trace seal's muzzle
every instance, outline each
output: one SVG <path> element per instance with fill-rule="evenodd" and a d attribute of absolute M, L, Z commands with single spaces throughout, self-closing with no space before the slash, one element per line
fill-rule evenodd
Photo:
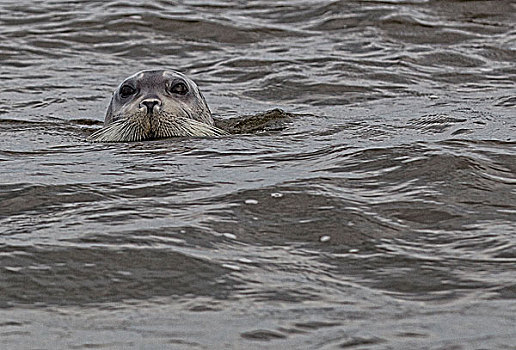
<path fill-rule="evenodd" d="M 160 111 L 162 104 L 162 103 L 159 99 L 153 98 L 149 98 L 141 101 L 139 105 L 140 110 L 145 113 L 149 115 L 150 114 L 158 114 Z"/>

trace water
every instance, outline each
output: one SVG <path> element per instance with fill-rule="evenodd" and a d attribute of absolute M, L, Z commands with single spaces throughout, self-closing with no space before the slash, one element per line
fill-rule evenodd
<path fill-rule="evenodd" d="M 159 348 L 226 349 L 515 349 L 516 295 L 516 37 L 515 4 L 510 1 L 131 1 L 1 1 L 0 14 L 0 347 L 7 349 Z M 217 139 L 178 139 L 136 143 L 90 144 L 84 138 L 100 127 L 112 91 L 121 80 L 140 69 L 174 67 L 196 80 L 216 117 L 227 118 L 279 108 L 299 115 L 282 130 Z"/>

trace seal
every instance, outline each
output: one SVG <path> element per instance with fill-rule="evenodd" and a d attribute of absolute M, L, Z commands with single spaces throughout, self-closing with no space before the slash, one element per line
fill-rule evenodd
<path fill-rule="evenodd" d="M 178 71 L 170 70 L 143 70 L 125 79 L 114 92 L 105 116 L 104 127 L 89 136 L 87 140 L 95 142 L 115 142 L 138 141 L 175 137 L 210 137 L 227 135 L 226 132 L 216 127 L 209 108 L 204 97 L 195 82 Z"/>

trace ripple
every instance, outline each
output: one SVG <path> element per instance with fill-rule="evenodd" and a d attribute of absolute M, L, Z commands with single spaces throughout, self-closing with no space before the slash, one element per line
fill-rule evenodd
<path fill-rule="evenodd" d="M 515 220 L 514 56 L 514 4 L 510 1 L 259 1 L 71 1 L 5 1 L 0 6 L 0 72 L 3 84 L 0 95 L 0 262 L 2 333 L 7 347 L 48 347 L 122 346 L 144 348 L 148 345 L 211 348 L 269 346 L 275 348 L 377 347 L 396 348 L 511 348 L 514 321 L 506 316 L 514 298 Z M 219 122 L 239 128 L 242 133 L 221 139 L 178 139 L 116 144 L 90 144 L 83 139 L 100 125 L 114 87 L 130 73 L 153 67 L 179 69 L 196 79 Z M 276 108 L 286 111 L 288 122 L 269 121 L 245 130 L 237 123 Z"/>
<path fill-rule="evenodd" d="M 9 292 L 4 293 L 1 307 L 11 306 L 21 304 L 33 305 L 39 302 L 45 305 L 74 305 L 88 303 L 97 304 L 116 301 L 154 297 L 158 295 L 181 295 L 193 293 L 204 293 L 200 290 L 212 290 L 213 295 L 223 295 L 226 287 L 218 286 L 209 282 L 215 278 L 224 278 L 225 269 L 202 260 L 179 253 L 141 249 L 104 249 L 99 247 L 94 249 L 68 249 L 64 250 L 26 249 L 26 255 L 3 256 L 0 268 L 0 277 Z M 198 280 L 188 272 L 194 270 L 205 277 Z M 31 264 L 30 260 L 37 261 L 40 268 Z M 156 272 L 150 274 L 151 269 Z"/>

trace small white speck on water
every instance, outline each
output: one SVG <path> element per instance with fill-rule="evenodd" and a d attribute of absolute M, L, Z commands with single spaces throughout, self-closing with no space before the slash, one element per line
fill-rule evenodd
<path fill-rule="evenodd" d="M 116 272 L 119 274 L 125 276 L 131 276 L 132 274 L 132 272 L 119 270 L 119 271 Z"/>
<path fill-rule="evenodd" d="M 358 253 L 359 251 L 359 249 L 351 249 L 347 252 L 352 253 Z"/>
<path fill-rule="evenodd" d="M 17 272 L 23 269 L 22 267 L 21 267 L 5 266 L 4 269 L 8 271 L 15 272 Z"/>
<path fill-rule="evenodd" d="M 229 264 L 222 264 L 223 267 L 236 271 L 240 271 L 241 269 L 240 267 L 235 265 Z"/>
<path fill-rule="evenodd" d="M 223 233 L 223 236 L 229 239 L 235 239 L 237 238 L 236 235 L 235 235 L 231 233 Z"/>
<path fill-rule="evenodd" d="M 142 16 L 138 15 L 131 15 L 130 18 L 135 19 L 142 19 Z"/>
<path fill-rule="evenodd" d="M 328 210 L 335 209 L 335 207 L 333 206 L 321 206 L 316 209 L 323 210 Z"/>
<path fill-rule="evenodd" d="M 250 264 L 254 262 L 253 261 L 249 259 L 245 258 L 239 258 L 238 261 L 242 263 Z"/>
<path fill-rule="evenodd" d="M 185 230 L 181 230 L 179 231 L 181 234 L 185 234 L 187 232 Z"/>
<path fill-rule="evenodd" d="M 250 205 L 254 205 L 258 204 L 258 201 L 254 199 L 248 199 L 243 203 Z"/>
<path fill-rule="evenodd" d="M 326 242 L 330 240 L 331 238 L 331 237 L 327 235 L 324 235 L 320 237 L 320 241 L 322 242 Z"/>
<path fill-rule="evenodd" d="M 355 224 L 354 223 L 350 221 L 350 222 L 347 223 L 347 226 L 354 226 Z"/>
<path fill-rule="evenodd" d="M 28 266 L 28 269 L 35 270 L 50 270 L 51 268 L 50 266 L 43 264 L 34 264 L 36 265 L 32 265 Z"/>
<path fill-rule="evenodd" d="M 279 198 L 283 197 L 283 194 L 281 193 L 273 192 L 275 193 L 271 193 L 271 197 L 275 198 Z"/>

